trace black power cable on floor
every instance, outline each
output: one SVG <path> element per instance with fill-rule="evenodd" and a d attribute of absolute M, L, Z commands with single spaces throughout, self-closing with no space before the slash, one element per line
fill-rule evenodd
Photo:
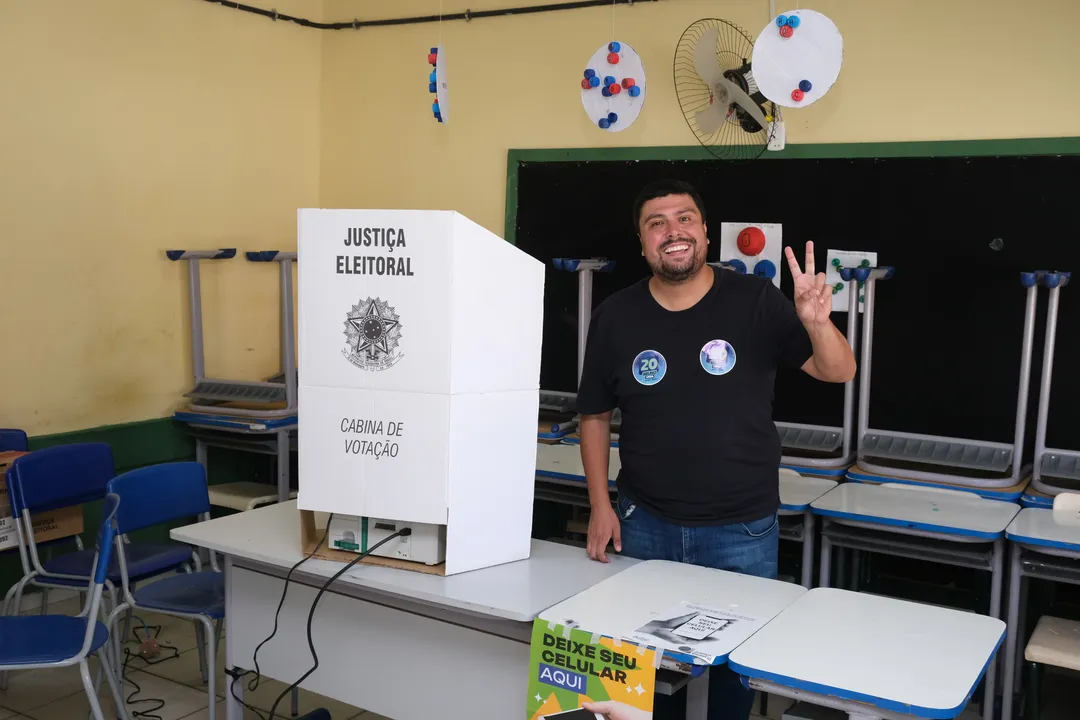
<path fill-rule="evenodd" d="M 283 691 L 278 697 L 271 709 L 269 720 L 274 720 L 276 709 L 281 700 L 315 671 L 320 664 L 315 649 L 312 636 L 312 621 L 317 604 L 328 587 L 343 574 L 378 548 L 393 539 L 399 537 L 406 537 L 412 534 L 411 528 L 406 527 L 393 533 L 361 553 L 342 568 L 324 583 L 313 601 L 309 611 L 307 622 L 307 640 L 314 663 L 312 667 L 303 675 Z M 329 522 L 327 532 L 329 534 Z"/>
<path fill-rule="evenodd" d="M 286 575 L 282 593 L 275 613 L 273 630 L 256 648 L 253 654 L 254 671 L 237 672 L 230 668 L 226 668 L 225 672 L 231 679 L 229 683 L 230 693 L 235 700 L 254 713 L 262 720 L 266 720 L 257 709 L 245 703 L 235 693 L 235 682 L 250 674 L 254 674 L 254 678 L 248 686 L 248 690 L 253 691 L 258 687 L 261 677 L 257 656 L 260 649 L 275 636 L 278 629 L 280 611 L 284 603 L 292 574 L 299 566 L 311 559 L 328 539 L 330 525 L 334 516 L 331 512 L 328 519 L 326 531 L 313 550 L 292 566 Z M 281 700 L 315 671 L 319 664 L 312 638 L 311 627 L 315 609 L 321 597 L 328 587 L 342 575 L 382 545 L 397 537 L 405 537 L 412 534 L 411 528 L 403 528 L 372 546 L 345 565 L 322 585 L 311 605 L 307 621 L 307 640 L 314 663 L 313 667 L 280 694 L 270 710 L 270 720 L 273 720 L 277 707 Z"/>
<path fill-rule="evenodd" d="M 148 625 L 143 621 L 135 616 L 143 625 L 145 636 L 140 644 L 145 645 L 153 639 L 155 652 L 162 650 L 173 650 L 173 655 L 155 660 L 151 660 L 141 651 L 133 653 L 129 647 L 123 647 L 125 657 L 121 669 L 121 688 L 126 682 L 136 689 L 123 699 L 126 705 L 134 705 L 142 703 L 157 703 L 154 707 L 142 711 L 131 710 L 130 715 L 134 718 L 146 718 L 150 720 L 162 720 L 161 716 L 153 714 L 165 706 L 165 700 L 158 698 L 144 698 L 136 701 L 134 697 L 142 692 L 141 686 L 128 675 L 129 661 L 133 658 L 141 660 L 148 666 L 154 665 L 179 657 L 179 651 L 176 647 L 157 643 L 157 637 L 161 634 L 162 625 Z M 139 641 L 137 629 L 133 627 L 132 632 L 135 640 Z M 155 629 L 154 636 L 149 635 L 151 627 Z"/>
<path fill-rule="evenodd" d="M 632 5 L 636 3 L 655 2 L 660 0 L 575 0 L 570 2 L 554 3 L 493 10 L 467 10 L 461 13 L 397 18 L 377 20 L 363 20 L 355 19 L 351 21 L 325 23 L 280 13 L 273 9 L 269 10 L 244 4 L 233 0 L 203 0 L 228 8 L 263 16 L 271 19 L 292 22 L 305 27 L 327 30 L 357 30 L 364 27 L 372 27 L 417 24 L 456 20 L 470 21 L 479 18 L 498 17 L 598 7 L 608 7 L 618 4 Z"/>
<path fill-rule="evenodd" d="M 326 531 L 311 552 L 293 565 L 285 576 L 283 590 L 274 617 L 274 625 L 271 633 L 256 647 L 253 656 L 254 671 L 237 672 L 231 668 L 226 668 L 225 672 L 231 679 L 229 686 L 232 697 L 246 708 L 256 714 L 261 720 L 265 720 L 260 711 L 244 702 L 235 693 L 235 682 L 250 674 L 255 676 L 248 686 L 248 690 L 254 692 L 257 688 L 261 679 L 261 674 L 257 658 L 259 650 L 276 635 L 280 612 L 283 606 L 287 593 L 291 576 L 298 567 L 312 558 L 319 550 L 328 537 L 330 525 L 335 514 L 331 513 L 328 518 Z"/>

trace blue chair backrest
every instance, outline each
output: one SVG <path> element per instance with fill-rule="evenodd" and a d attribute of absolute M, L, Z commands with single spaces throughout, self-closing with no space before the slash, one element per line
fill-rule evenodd
<path fill-rule="evenodd" d="M 118 494 L 123 503 L 117 514 L 117 526 L 120 534 L 126 534 L 175 519 L 186 518 L 210 512 L 210 502 L 204 466 L 197 462 L 189 461 L 158 464 L 137 469 L 119 475 L 108 482 L 108 492 Z"/>
<path fill-rule="evenodd" d="M 38 450 L 16 458 L 8 470 L 7 475 L 13 516 L 19 518 L 25 510 L 37 513 L 103 499 L 108 481 L 116 475 L 111 447 L 105 443 L 75 443 Z"/>
<path fill-rule="evenodd" d="M 24 452 L 29 450 L 27 435 L 24 430 L 0 428 L 0 452 L 13 451 L 22 451 Z"/>

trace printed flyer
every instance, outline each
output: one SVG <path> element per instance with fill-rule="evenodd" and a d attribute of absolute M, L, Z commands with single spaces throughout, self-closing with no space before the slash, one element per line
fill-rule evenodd
<path fill-rule="evenodd" d="M 683 601 L 664 612 L 654 615 L 633 633 L 628 636 L 629 640 L 692 657 L 706 664 L 713 664 L 717 657 L 724 657 L 763 626 L 764 622 L 754 617 L 720 609 Z"/>
<path fill-rule="evenodd" d="M 622 642 L 617 648 L 615 640 L 600 638 L 593 644 L 591 632 L 557 625 L 550 629 L 548 621 L 537 619 L 534 624 L 531 646 L 526 720 L 651 720 L 653 714 L 656 668 L 656 656 L 653 650 Z"/>

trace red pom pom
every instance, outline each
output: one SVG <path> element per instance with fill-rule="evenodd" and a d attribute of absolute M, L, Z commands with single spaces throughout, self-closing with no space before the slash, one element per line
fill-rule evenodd
<path fill-rule="evenodd" d="M 428 58 L 428 63 L 432 65 L 435 65 L 437 60 L 437 54 L 433 53 L 429 53 Z"/>
<path fill-rule="evenodd" d="M 583 79 L 581 82 L 581 87 L 586 90 L 590 89 L 591 85 L 588 79 Z"/>
<path fill-rule="evenodd" d="M 608 63 L 612 64 L 616 64 L 620 61 L 619 53 L 612 52 L 607 55 L 607 59 Z"/>
<path fill-rule="evenodd" d="M 620 93 L 622 88 L 618 83 L 613 83 L 608 87 L 609 92 L 613 95 Z"/>
<path fill-rule="evenodd" d="M 804 95 L 803 91 L 799 89 L 796 89 L 792 91 L 791 97 L 795 102 L 799 102 L 803 99 Z"/>
<path fill-rule="evenodd" d="M 783 25 L 779 30 L 781 36 L 787 38 L 791 37 L 793 33 L 793 28 L 788 25 Z"/>
<path fill-rule="evenodd" d="M 634 78 L 625 78 L 622 82 L 622 86 L 627 89 L 636 85 Z"/>

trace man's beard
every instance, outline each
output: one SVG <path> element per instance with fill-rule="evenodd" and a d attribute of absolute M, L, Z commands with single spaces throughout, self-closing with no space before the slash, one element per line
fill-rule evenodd
<path fill-rule="evenodd" d="M 653 273 L 661 279 L 671 283 L 680 283 L 689 279 L 701 268 L 704 263 L 698 259 L 696 252 L 697 244 L 695 240 L 688 238 L 678 238 L 663 244 L 658 250 L 659 256 L 657 264 L 649 263 Z M 664 261 L 664 249 L 678 243 L 686 243 L 690 245 L 691 259 L 689 263 L 683 266 L 675 266 L 667 265 Z"/>

